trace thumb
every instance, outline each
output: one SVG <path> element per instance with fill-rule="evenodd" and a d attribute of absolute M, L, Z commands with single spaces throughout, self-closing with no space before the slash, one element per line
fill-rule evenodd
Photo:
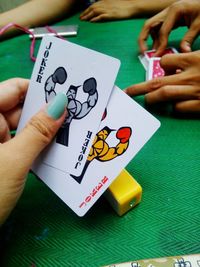
<path fill-rule="evenodd" d="M 191 52 L 191 46 L 194 40 L 197 36 L 199 31 L 198 29 L 199 28 L 194 25 L 192 25 L 194 26 L 190 28 L 186 33 L 180 44 L 181 51 L 184 52 Z"/>
<path fill-rule="evenodd" d="M 61 126 L 66 116 L 67 111 L 66 110 L 67 100 L 67 96 L 62 93 L 58 93 L 52 101 L 34 116 L 33 116 L 22 131 L 7 143 L 10 146 L 10 150 L 16 152 L 17 150 L 17 157 L 19 161 L 17 162 L 21 162 L 21 167 L 24 171 L 28 171 L 31 166 L 33 162 L 42 150 L 51 142 L 58 130 Z"/>

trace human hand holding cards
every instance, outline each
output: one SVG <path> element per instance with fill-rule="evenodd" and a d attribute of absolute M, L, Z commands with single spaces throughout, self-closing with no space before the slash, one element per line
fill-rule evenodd
<path fill-rule="evenodd" d="M 150 138 L 160 126 L 160 122 L 118 88 L 114 86 L 116 76 L 120 65 L 118 60 L 94 51 L 68 42 L 54 37 L 45 37 L 42 41 L 33 72 L 30 84 L 19 125 L 18 131 L 23 127 L 28 119 L 39 109 L 41 105 L 47 102 L 59 92 L 65 92 L 68 98 L 68 114 L 69 114 L 51 146 L 36 161 L 32 169 L 77 215 L 83 216 L 92 206 L 103 193 L 122 170 Z"/>

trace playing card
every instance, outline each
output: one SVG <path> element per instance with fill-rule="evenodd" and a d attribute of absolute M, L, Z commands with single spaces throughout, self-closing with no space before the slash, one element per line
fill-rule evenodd
<path fill-rule="evenodd" d="M 178 52 L 175 48 L 171 47 L 167 48 L 166 48 L 160 56 L 161 57 L 167 54 L 171 54 L 178 53 Z M 144 55 L 145 55 L 147 59 L 149 59 L 153 57 L 154 57 L 155 51 L 157 50 L 149 50 L 145 52 Z"/>
<path fill-rule="evenodd" d="M 150 58 L 149 60 L 149 64 L 146 74 L 146 80 L 151 80 L 155 78 L 162 77 L 166 74 L 165 73 L 163 69 L 161 68 L 160 63 L 160 58 L 156 58 L 156 57 L 154 58 Z"/>
<path fill-rule="evenodd" d="M 143 55 L 139 55 L 138 57 L 145 70 L 147 70 L 148 66 L 148 62 L 147 58 Z"/>
<path fill-rule="evenodd" d="M 119 68 L 120 64 L 119 60 L 92 50 L 55 37 L 44 37 L 40 47 L 32 75 L 19 126 L 19 130 L 24 126 L 27 120 L 43 106 L 45 102 L 49 102 L 59 92 L 64 92 L 68 98 L 68 115 L 65 120 L 54 141 L 46 150 L 43 154 L 43 162 L 53 167 L 69 173 L 79 175 L 83 168 L 91 145 L 99 126 L 103 112 L 108 102 Z"/>
<path fill-rule="evenodd" d="M 82 216 L 87 212 L 108 187 L 121 171 L 130 161 L 151 137 L 160 126 L 160 122 L 116 86 L 113 91 L 108 105 L 105 111 L 98 131 L 97 132 L 91 148 L 85 165 L 82 172 L 79 176 L 68 174 L 42 163 L 38 160 L 33 167 L 33 171 L 72 209 L 77 215 Z M 68 165 L 67 159 L 65 164 Z"/>
<path fill-rule="evenodd" d="M 156 51 L 155 49 L 153 50 L 149 50 L 144 52 L 144 55 L 139 55 L 138 57 L 145 70 L 147 71 L 149 67 L 149 60 L 154 57 L 154 55 Z M 169 48 L 166 48 L 163 52 L 160 57 L 164 56 L 162 55 L 171 54 L 178 53 L 178 52 L 175 48 L 171 47 L 167 47 Z"/>

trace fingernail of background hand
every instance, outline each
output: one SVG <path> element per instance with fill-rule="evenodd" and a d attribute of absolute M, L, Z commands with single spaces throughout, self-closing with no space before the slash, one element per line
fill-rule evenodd
<path fill-rule="evenodd" d="M 60 118 L 62 115 L 68 103 L 68 99 L 66 95 L 63 93 L 58 93 L 50 103 L 48 104 L 47 109 L 47 114 L 51 117 L 56 120 Z"/>
<path fill-rule="evenodd" d="M 186 42 L 184 46 L 185 50 L 188 52 L 192 51 L 191 50 L 191 48 L 190 43 Z"/>

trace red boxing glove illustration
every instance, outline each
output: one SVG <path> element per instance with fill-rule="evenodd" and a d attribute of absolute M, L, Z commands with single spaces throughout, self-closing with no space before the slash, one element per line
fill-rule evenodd
<path fill-rule="evenodd" d="M 129 139 L 131 135 L 131 128 L 127 127 L 123 127 L 119 129 L 116 134 L 116 138 L 119 139 L 122 144 L 127 142 Z"/>

